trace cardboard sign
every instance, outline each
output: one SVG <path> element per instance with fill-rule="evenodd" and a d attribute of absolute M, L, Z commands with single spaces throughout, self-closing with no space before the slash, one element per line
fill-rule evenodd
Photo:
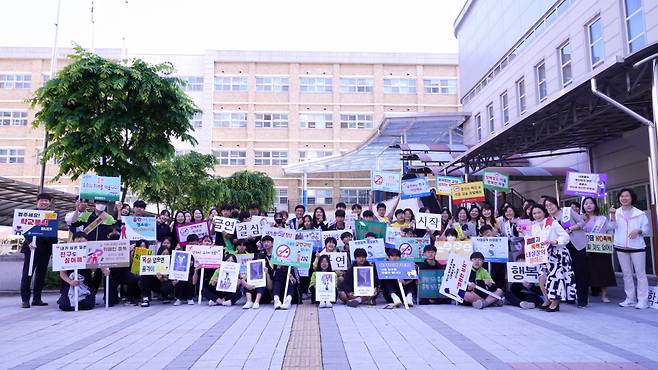
<path fill-rule="evenodd" d="M 132 241 L 143 240 L 152 241 L 157 240 L 156 235 L 156 231 L 157 225 L 155 217 L 127 216 L 122 216 L 121 220 L 123 223 L 121 226 L 120 239 L 126 239 Z"/>
<path fill-rule="evenodd" d="M 472 182 L 460 184 L 455 184 L 451 185 L 452 197 L 453 203 L 457 204 L 479 202 L 483 202 L 485 198 L 483 182 L 479 181 L 480 182 Z"/>
<path fill-rule="evenodd" d="M 406 260 L 411 260 L 415 262 L 424 262 L 424 247 L 430 244 L 430 237 L 421 238 L 405 237 L 400 237 L 396 239 L 395 246 L 401 253 L 401 259 Z"/>
<path fill-rule="evenodd" d="M 441 176 L 436 176 L 436 193 L 440 195 L 451 196 L 452 194 L 451 185 L 456 184 L 463 183 L 463 179 L 459 177 Z"/>
<path fill-rule="evenodd" d="M 315 280 L 316 297 L 316 301 L 329 301 L 331 302 L 336 300 L 336 274 L 333 272 L 315 272 L 316 282 Z"/>
<path fill-rule="evenodd" d="M 451 254 L 448 259 L 445 271 L 441 283 L 441 293 L 446 296 L 460 303 L 463 303 L 463 299 L 465 294 L 472 266 L 471 261 L 466 257 L 455 254 Z"/>
<path fill-rule="evenodd" d="M 251 222 L 254 222 L 259 224 L 261 230 L 266 227 L 271 227 L 274 225 L 275 221 L 274 222 L 274 217 L 260 216 L 252 216 L 251 218 Z"/>
<path fill-rule="evenodd" d="M 350 249 L 352 261 L 356 260 L 354 259 L 354 251 L 358 248 L 362 248 L 366 250 L 367 254 L 367 260 L 371 262 L 385 260 L 387 256 L 385 250 L 384 239 L 367 239 L 365 240 L 355 240 L 350 242 Z"/>
<path fill-rule="evenodd" d="M 483 176 L 483 182 L 484 188 L 496 191 L 505 193 L 510 191 L 509 186 L 509 175 L 502 173 L 495 172 L 489 171 L 484 171 Z"/>
<path fill-rule="evenodd" d="M 197 235 L 200 241 L 204 236 L 210 235 L 209 224 L 205 221 L 200 221 L 182 225 L 177 225 L 176 231 L 180 245 L 184 247 L 187 245 L 187 236 L 193 234 Z"/>
<path fill-rule="evenodd" d="M 358 297 L 361 296 L 373 296 L 375 291 L 374 286 L 374 271 L 372 266 L 355 266 L 353 269 L 353 284 L 354 296 Z"/>
<path fill-rule="evenodd" d="M 374 221 L 357 220 L 355 223 L 355 239 L 360 240 L 365 239 L 368 233 L 373 233 L 376 238 L 385 238 L 386 234 L 387 226 L 385 223 Z"/>
<path fill-rule="evenodd" d="M 516 283 L 514 282 L 523 283 L 523 282 L 530 283 L 538 283 L 539 273 L 540 275 L 539 266 L 535 265 L 530 266 L 525 264 L 525 262 L 507 262 L 507 279 L 509 283 Z"/>
<path fill-rule="evenodd" d="M 343 271 L 347 270 L 349 266 L 348 262 L 347 253 L 345 252 L 330 252 L 325 254 L 329 256 L 332 270 L 337 271 Z"/>
<path fill-rule="evenodd" d="M 235 230 L 236 224 L 239 222 L 235 219 L 223 217 L 214 217 L 215 232 L 233 234 Z"/>
<path fill-rule="evenodd" d="M 447 260 L 450 254 L 454 254 L 469 258 L 473 251 L 472 243 L 470 240 L 460 241 L 441 241 L 437 240 L 435 243 L 437 250 L 436 259 L 443 263 Z"/>
<path fill-rule="evenodd" d="M 92 269 L 105 267 L 110 268 L 129 267 L 131 262 L 130 253 L 130 245 L 129 240 L 125 239 L 123 240 L 91 241 L 87 243 L 87 251 L 86 268 Z"/>
<path fill-rule="evenodd" d="M 296 235 L 296 230 L 293 229 L 279 228 L 270 227 L 266 227 L 262 229 L 262 236 L 271 236 L 272 238 L 276 238 L 295 239 Z"/>
<path fill-rule="evenodd" d="M 336 239 L 337 243 L 337 247 L 340 248 L 344 247 L 344 244 L 340 237 L 344 232 L 348 232 L 348 230 L 331 230 L 329 231 L 322 231 L 323 247 L 326 243 L 326 239 L 330 237 L 332 237 Z"/>
<path fill-rule="evenodd" d="M 401 181 L 401 199 L 408 199 L 425 197 L 431 195 L 430 187 L 428 179 L 425 177 L 421 177 L 417 178 L 407 179 Z"/>
<path fill-rule="evenodd" d="M 434 231 L 435 230 L 441 230 L 441 214 L 423 213 L 419 213 L 416 219 L 416 228 L 421 229 L 430 230 Z"/>
<path fill-rule="evenodd" d="M 539 237 L 529 236 L 525 238 L 525 259 L 526 265 L 536 265 L 546 263 L 548 262 L 548 245 Z"/>
<path fill-rule="evenodd" d="M 399 172 L 372 171 L 371 180 L 371 189 L 374 191 L 382 191 L 387 192 L 400 193 L 401 185 L 401 176 Z"/>
<path fill-rule="evenodd" d="M 566 177 L 564 190 L 564 194 L 569 195 L 586 196 L 584 197 L 591 196 L 597 198 L 603 198 L 606 192 L 607 178 L 607 173 L 581 173 L 568 171 Z"/>
<path fill-rule="evenodd" d="M 312 244 L 308 242 L 279 238 L 275 238 L 274 242 L 272 258 L 272 264 L 279 265 L 297 267 L 301 269 L 309 269 L 311 264 Z"/>
<path fill-rule="evenodd" d="M 159 274 L 164 275 L 168 275 L 170 266 L 170 255 L 142 255 L 140 262 L 140 268 L 139 275 L 154 275 Z"/>
<path fill-rule="evenodd" d="M 136 275 L 138 275 L 140 270 L 141 256 L 145 256 L 146 255 L 150 256 L 154 254 L 153 250 L 152 250 L 148 248 L 140 247 L 136 247 L 133 253 L 133 257 L 131 265 L 131 272 Z"/>
<path fill-rule="evenodd" d="M 485 258 L 485 262 L 495 262 L 504 263 L 508 262 L 509 255 L 508 237 L 473 237 L 472 239 L 473 250 L 481 252 Z"/>
<path fill-rule="evenodd" d="M 396 248 L 396 240 L 401 237 L 402 231 L 400 228 L 396 228 L 389 226 L 387 226 L 385 238 L 385 244 L 386 248 Z"/>
<path fill-rule="evenodd" d="M 654 309 L 658 309 L 658 286 L 656 287 L 649 287 L 648 301 L 649 307 Z"/>
<path fill-rule="evenodd" d="M 377 263 L 377 273 L 380 280 L 391 279 L 397 280 L 400 279 L 416 279 L 418 278 L 416 270 L 416 266 L 414 262 L 410 261 L 382 261 Z"/>
<path fill-rule="evenodd" d="M 261 235 L 261 226 L 259 222 L 249 221 L 251 222 L 241 222 L 237 223 L 236 228 L 236 237 L 239 239 L 246 239 L 250 237 L 254 238 Z"/>
<path fill-rule="evenodd" d="M 169 279 L 172 280 L 184 281 L 188 281 L 191 262 L 192 257 L 190 252 L 186 251 L 178 250 L 173 250 L 171 257 L 171 263 L 169 271 Z"/>
<path fill-rule="evenodd" d="M 247 283 L 254 286 L 255 288 L 266 287 L 266 261 L 262 259 L 258 260 L 252 260 L 246 263 L 248 267 L 246 275 Z"/>
<path fill-rule="evenodd" d="M 62 271 L 80 269 L 86 268 L 86 262 L 87 246 L 85 241 L 81 243 L 70 243 L 54 244 L 52 254 L 52 271 Z"/>
<path fill-rule="evenodd" d="M 108 177 L 89 174 L 84 174 L 81 179 L 79 195 L 80 199 L 89 200 L 100 201 L 115 202 L 120 200 L 121 190 L 121 181 L 120 177 Z"/>
<path fill-rule="evenodd" d="M 323 246 L 323 242 L 324 240 L 322 236 L 322 230 L 316 229 L 318 230 L 298 230 L 296 234 L 295 239 L 311 243 L 313 251 L 318 251 L 322 250 Z"/>
<path fill-rule="evenodd" d="M 587 253 L 598 253 L 613 254 L 613 235 L 609 234 L 605 234 L 587 233 L 586 235 L 588 243 L 587 246 Z"/>
<path fill-rule="evenodd" d="M 436 269 L 432 270 L 423 270 L 419 270 L 418 287 L 418 295 L 420 299 L 444 298 L 444 296 L 440 294 L 441 282 L 444 274 L 444 270 L 440 270 Z"/>
<path fill-rule="evenodd" d="M 218 276 L 217 286 L 216 290 L 218 291 L 235 293 L 237 289 L 237 284 L 239 279 L 240 265 L 239 263 L 230 262 L 224 261 L 221 265 Z"/>
<path fill-rule="evenodd" d="M 37 210 L 15 209 L 12 225 L 12 231 L 13 235 L 22 235 L 25 237 L 57 237 L 58 222 L 57 213 L 49 210 Z"/>
<path fill-rule="evenodd" d="M 247 272 L 248 262 L 253 260 L 254 256 L 253 254 L 235 254 L 236 259 L 237 261 L 241 266 L 240 271 L 240 275 L 243 276 L 247 276 Z"/>
<path fill-rule="evenodd" d="M 223 246 L 207 245 L 190 245 L 188 249 L 192 254 L 195 260 L 201 267 L 206 268 L 218 268 L 223 262 Z"/>

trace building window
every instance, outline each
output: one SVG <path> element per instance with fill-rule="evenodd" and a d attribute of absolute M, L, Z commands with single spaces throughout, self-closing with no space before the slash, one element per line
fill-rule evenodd
<path fill-rule="evenodd" d="M 245 128 L 247 123 L 247 113 L 241 112 L 214 112 L 213 115 L 213 128 Z"/>
<path fill-rule="evenodd" d="M 561 75 L 562 86 L 565 87 L 572 82 L 571 57 L 571 52 L 570 43 L 568 42 L 559 48 L 559 59 Z"/>
<path fill-rule="evenodd" d="M 0 164 L 20 164 L 24 163 L 25 151 L 24 149 L 14 148 L 0 148 Z"/>
<path fill-rule="evenodd" d="M 326 205 L 333 204 L 333 200 L 332 189 L 307 189 L 307 201 L 308 205 Z M 300 201 L 303 201 L 303 190 L 299 188 L 299 197 Z"/>
<path fill-rule="evenodd" d="M 255 113 L 255 128 L 288 128 L 288 114 L 284 113 Z"/>
<path fill-rule="evenodd" d="M 425 94 L 456 94 L 456 89 L 457 81 L 454 79 L 423 79 L 424 89 Z"/>
<path fill-rule="evenodd" d="M 299 118 L 300 120 L 300 128 L 333 128 L 333 121 L 331 113 L 302 113 Z"/>
<path fill-rule="evenodd" d="M 0 126 L 27 126 L 28 122 L 28 115 L 27 111 L 18 111 L 4 110 L 0 112 Z"/>
<path fill-rule="evenodd" d="M 501 115 L 503 125 L 505 125 L 509 124 L 510 120 L 509 111 L 509 104 L 507 91 L 504 92 L 504 93 L 500 95 Z"/>
<path fill-rule="evenodd" d="M 588 32 L 588 38 L 592 69 L 598 65 L 603 62 L 604 54 L 603 27 L 602 22 L 600 17 L 599 17 L 587 26 Z"/>
<path fill-rule="evenodd" d="M 213 154 L 214 154 L 217 160 L 219 165 L 232 166 L 244 166 L 246 163 L 246 151 L 242 150 L 213 150 Z"/>
<path fill-rule="evenodd" d="M 275 188 L 275 204 L 282 205 L 287 205 L 288 203 L 288 189 L 286 188 Z"/>
<path fill-rule="evenodd" d="M 191 121 L 191 123 L 194 129 L 198 129 L 202 128 L 203 124 L 203 114 L 201 113 L 196 113 Z"/>
<path fill-rule="evenodd" d="M 385 78 L 383 82 L 384 84 L 384 93 L 398 93 L 409 94 L 416 93 L 416 80 L 414 79 Z"/>
<path fill-rule="evenodd" d="M 477 141 L 480 142 L 482 141 L 482 133 L 481 118 L 480 114 L 477 114 L 475 117 L 475 128 Z"/>
<path fill-rule="evenodd" d="M 369 199 L 369 189 L 340 189 L 340 201 L 349 204 L 367 204 Z"/>
<path fill-rule="evenodd" d="M 330 156 L 333 154 L 331 151 L 299 151 L 299 162 L 302 162 Z"/>
<path fill-rule="evenodd" d="M 288 77 L 281 77 L 264 76 L 260 77 L 256 77 L 256 92 L 287 92 L 289 85 L 289 81 Z"/>
<path fill-rule="evenodd" d="M 214 81 L 215 91 L 233 91 L 235 92 L 240 91 L 248 91 L 248 82 L 246 76 L 215 76 Z"/>
<path fill-rule="evenodd" d="M 642 0 L 625 0 L 625 6 L 626 24 L 627 36 L 629 51 L 632 53 L 640 49 L 646 45 L 646 40 L 643 17 L 642 4 Z"/>
<path fill-rule="evenodd" d="M 518 112 L 520 116 L 526 112 L 526 90 L 525 85 L 524 78 L 522 78 L 516 82 Z"/>
<path fill-rule="evenodd" d="M 178 79 L 182 81 L 181 88 L 185 91 L 203 91 L 203 82 L 204 80 L 202 76 L 179 76 Z"/>
<path fill-rule="evenodd" d="M 495 129 L 495 122 L 494 111 L 493 102 L 491 102 L 487 107 L 487 116 L 489 129 L 489 133 L 493 133 Z"/>
<path fill-rule="evenodd" d="M 23 73 L 21 74 L 0 74 L 0 89 L 27 89 L 31 88 L 31 75 Z"/>
<path fill-rule="evenodd" d="M 546 99 L 548 93 L 547 89 L 546 72 L 544 60 L 535 67 L 536 82 L 537 82 L 538 101 L 541 102 Z"/>
<path fill-rule="evenodd" d="M 372 114 L 363 114 L 353 113 L 351 114 L 341 114 L 341 128 L 358 129 L 368 129 L 373 128 L 373 121 Z"/>
<path fill-rule="evenodd" d="M 285 151 L 255 151 L 255 166 L 282 165 L 288 165 L 288 153 Z"/>
<path fill-rule="evenodd" d="M 346 93 L 368 93 L 372 92 L 373 86 L 373 78 L 340 78 L 341 92 Z"/>
<path fill-rule="evenodd" d="M 300 77 L 300 92 L 321 93 L 332 92 L 332 79 L 327 77 Z"/>

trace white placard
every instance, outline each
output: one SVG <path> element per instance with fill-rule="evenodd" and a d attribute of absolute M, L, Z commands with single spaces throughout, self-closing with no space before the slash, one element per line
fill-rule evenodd
<path fill-rule="evenodd" d="M 374 271 L 372 266 L 355 266 L 353 270 L 354 276 L 353 275 L 354 293 L 354 297 L 367 296 L 365 297 L 374 295 Z"/>
<path fill-rule="evenodd" d="M 86 262 L 87 248 L 86 243 L 69 243 L 55 244 L 53 245 L 52 264 L 52 271 L 62 271 L 80 269 L 86 268 Z"/>
<path fill-rule="evenodd" d="M 255 288 L 266 287 L 266 273 L 265 260 L 260 259 L 258 260 L 252 260 L 247 263 L 247 283 L 254 286 Z"/>
<path fill-rule="evenodd" d="M 251 221 L 252 222 L 243 222 L 237 223 L 236 228 L 236 235 L 238 239 L 246 239 L 250 237 L 254 238 L 261 235 L 261 226 L 259 222 L 255 222 Z"/>
<path fill-rule="evenodd" d="M 387 258 L 385 247 L 384 240 L 380 238 L 381 239 L 376 239 L 354 240 L 350 242 L 350 249 L 352 261 L 355 261 L 354 255 L 354 251 L 358 248 L 362 248 L 366 250 L 367 254 L 367 260 L 370 261 L 383 260 Z"/>
<path fill-rule="evenodd" d="M 348 269 L 348 260 L 346 252 L 330 252 L 325 254 L 329 256 L 332 270 L 337 271 L 344 271 Z"/>
<path fill-rule="evenodd" d="M 333 272 L 315 272 L 315 277 L 316 301 L 327 301 L 332 302 L 336 300 L 336 274 Z"/>
<path fill-rule="evenodd" d="M 228 292 L 236 293 L 240 269 L 240 265 L 239 263 L 223 261 L 221 264 L 219 271 L 217 285 L 217 291 Z"/>
<path fill-rule="evenodd" d="M 423 213 L 419 213 L 416 219 L 416 228 L 421 229 L 430 230 L 434 231 L 435 230 L 440 230 L 441 226 L 441 214 Z"/>
<path fill-rule="evenodd" d="M 509 283 L 538 283 L 538 278 L 540 273 L 538 265 L 526 265 L 525 262 L 507 262 L 507 279 Z"/>
<path fill-rule="evenodd" d="M 223 217 L 216 217 L 214 218 L 215 224 L 215 231 L 220 233 L 223 232 L 228 234 L 232 234 L 235 232 L 235 228 L 238 222 L 236 219 L 229 218 Z"/>
<path fill-rule="evenodd" d="M 189 275 L 190 266 L 192 257 L 191 253 L 187 251 L 173 250 L 171 257 L 171 263 L 169 271 L 169 279 L 171 280 L 188 281 Z"/>

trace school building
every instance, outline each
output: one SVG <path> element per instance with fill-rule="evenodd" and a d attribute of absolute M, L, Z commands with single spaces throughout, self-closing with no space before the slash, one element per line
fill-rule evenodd
<path fill-rule="evenodd" d="M 563 202 L 569 200 L 562 194 L 565 173 L 570 170 L 608 174 L 606 203 L 617 205 L 617 193 L 621 188 L 632 187 L 639 196 L 638 207 L 653 215 L 654 235 L 656 194 L 651 174 L 656 172 L 655 129 L 647 129 L 654 123 L 657 106 L 655 89 L 652 108 L 652 83 L 656 84 L 658 70 L 654 63 L 658 47 L 658 3 L 650 0 L 618 0 L 596 1 L 562 0 L 526 0 L 490 1 L 468 0 L 453 25 L 459 43 L 460 101 L 469 115 L 463 126 L 464 143 L 471 148 L 440 169 L 454 175 L 472 175 L 485 168 L 495 167 L 511 175 L 514 197 L 538 198 L 543 194 L 561 196 Z M 656 238 L 645 238 L 648 245 L 647 272 L 656 274 Z"/>

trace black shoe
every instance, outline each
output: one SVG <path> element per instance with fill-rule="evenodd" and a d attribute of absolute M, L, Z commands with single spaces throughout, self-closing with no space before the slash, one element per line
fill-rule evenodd
<path fill-rule="evenodd" d="M 550 306 L 544 311 L 548 312 L 559 312 L 559 305 L 554 308 L 550 308 Z"/>
<path fill-rule="evenodd" d="M 537 308 L 543 310 L 547 310 L 550 306 L 550 304 L 548 305 L 538 305 Z"/>
<path fill-rule="evenodd" d="M 33 306 L 48 306 L 48 303 L 44 302 L 40 300 L 33 300 L 32 303 Z"/>
<path fill-rule="evenodd" d="M 29 308 L 31 307 L 29 302 L 22 302 L 22 306 L 20 307 L 25 308 Z"/>

